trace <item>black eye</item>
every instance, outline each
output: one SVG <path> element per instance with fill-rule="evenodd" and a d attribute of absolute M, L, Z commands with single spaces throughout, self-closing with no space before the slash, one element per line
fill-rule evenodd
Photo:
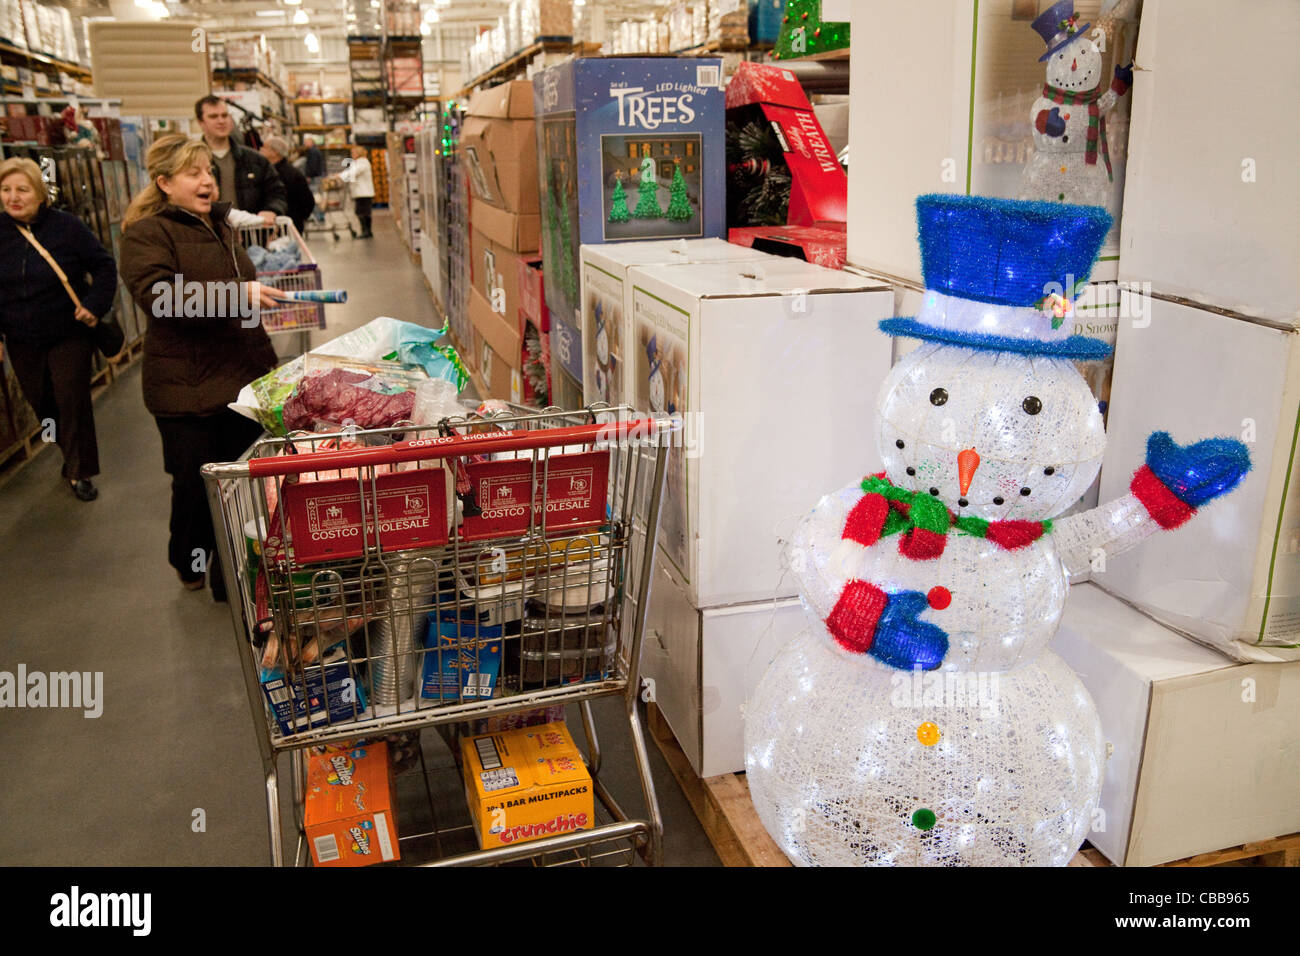
<path fill-rule="evenodd" d="M 929 397 L 931 403 L 936 406 L 942 406 L 948 399 L 948 393 L 944 388 L 940 387 L 933 390 Z"/>
<path fill-rule="evenodd" d="M 914 467 L 908 467 L 905 472 L 910 476 L 915 476 L 916 472 Z"/>
<path fill-rule="evenodd" d="M 896 447 L 902 450 L 905 446 L 905 443 L 900 438 L 896 442 Z"/>
<path fill-rule="evenodd" d="M 1049 476 L 1054 474 L 1054 467 L 1049 466 L 1044 469 L 1044 474 Z"/>
<path fill-rule="evenodd" d="M 1041 411 L 1042 405 L 1041 401 L 1036 397 L 1031 395 L 1023 400 L 1022 407 L 1025 412 L 1030 415 L 1036 415 Z"/>
<path fill-rule="evenodd" d="M 1004 503 L 1004 499 L 1001 497 L 995 497 L 992 502 L 996 505 L 1001 505 Z"/>
<path fill-rule="evenodd" d="M 1023 496 L 1027 496 L 1031 494 L 1031 489 L 1026 487 L 1022 487 L 1019 493 Z"/>

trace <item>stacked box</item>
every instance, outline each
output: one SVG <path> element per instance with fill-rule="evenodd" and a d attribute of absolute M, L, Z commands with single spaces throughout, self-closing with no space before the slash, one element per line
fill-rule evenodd
<path fill-rule="evenodd" d="M 553 401 L 567 406 L 581 400 L 582 356 L 578 261 L 580 244 L 646 239 L 720 237 L 725 236 L 725 160 L 720 60 L 713 58 L 599 58 L 572 60 L 547 69 L 533 79 L 537 117 L 537 151 L 547 303 L 550 310 Z"/>
<path fill-rule="evenodd" d="M 532 83 L 517 80 L 474 95 L 461 129 L 459 155 L 472 197 L 469 240 L 470 272 L 469 316 L 474 329 L 471 358 L 491 397 L 519 401 L 522 397 L 522 370 L 524 358 L 524 323 L 521 317 L 519 282 L 521 261 L 537 251 L 539 238 L 538 180 Z"/>

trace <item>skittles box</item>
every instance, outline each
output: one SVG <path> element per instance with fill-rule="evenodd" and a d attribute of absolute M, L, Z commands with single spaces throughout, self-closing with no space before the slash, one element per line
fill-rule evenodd
<path fill-rule="evenodd" d="M 314 864 L 318 866 L 355 867 L 401 859 L 393 800 L 393 786 L 386 744 L 380 741 L 337 748 L 326 748 L 325 752 L 309 757 L 304 816 L 304 826 Z"/>
<path fill-rule="evenodd" d="M 550 723 L 491 734 L 461 738 L 462 764 L 469 807 L 479 845 L 484 849 L 512 845 L 594 827 L 594 808 L 591 779 L 581 755 L 562 720 Z"/>

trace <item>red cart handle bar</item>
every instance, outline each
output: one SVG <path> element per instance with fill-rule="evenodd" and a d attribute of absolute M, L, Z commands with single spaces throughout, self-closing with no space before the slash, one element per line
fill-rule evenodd
<path fill-rule="evenodd" d="M 652 439 L 672 425 L 650 418 L 629 421 L 546 429 L 526 429 L 461 436 L 441 436 L 369 448 L 296 454 L 252 459 L 248 461 L 249 477 L 264 477 L 346 469 L 403 462 L 595 443 L 620 443 Z"/>

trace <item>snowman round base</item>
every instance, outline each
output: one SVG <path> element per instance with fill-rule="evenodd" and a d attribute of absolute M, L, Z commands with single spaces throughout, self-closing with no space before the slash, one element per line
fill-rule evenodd
<path fill-rule="evenodd" d="M 1066 866 L 1085 838 L 1098 805 L 1106 747 L 1095 708 L 1085 688 L 1060 658 L 1047 650 L 1015 670 L 996 672 L 955 671 L 907 672 L 890 669 L 838 649 L 824 632 L 808 629 L 787 645 L 772 663 L 745 709 L 745 753 L 749 788 L 761 822 L 796 865 Z"/>

